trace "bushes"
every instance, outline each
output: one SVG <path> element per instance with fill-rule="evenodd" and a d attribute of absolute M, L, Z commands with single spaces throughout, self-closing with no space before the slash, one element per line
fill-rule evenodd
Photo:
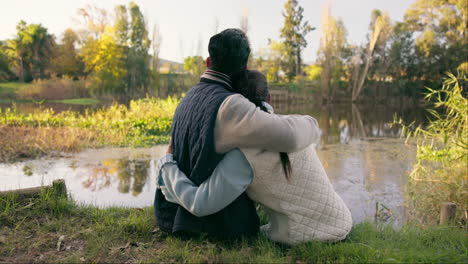
<path fill-rule="evenodd" d="M 50 100 L 56 100 L 72 98 L 76 98 L 89 97 L 89 92 L 86 87 L 86 83 L 85 80 L 81 80 L 75 81 L 69 78 L 63 77 L 65 78 L 56 78 L 44 80 L 39 79 L 34 81 L 29 85 L 27 89 L 22 89 L 17 92 L 21 99 L 33 99 L 37 100 L 41 99 Z"/>
<path fill-rule="evenodd" d="M 432 223 L 437 221 L 441 202 L 453 202 L 457 204 L 457 222 L 462 225 L 467 225 L 466 213 L 468 201 L 467 183 L 468 178 L 468 100 L 463 94 L 463 87 L 468 79 L 464 75 L 459 77 L 449 74 L 441 90 L 431 90 L 424 98 L 441 111 L 429 110 L 434 118 L 426 129 L 419 128 L 409 135 L 416 136 L 418 140 L 417 155 L 417 161 L 410 175 L 408 187 L 408 192 L 410 199 L 410 209 L 415 212 L 413 216 L 425 223 Z"/>
<path fill-rule="evenodd" d="M 71 111 L 56 113 L 52 109 L 47 109 L 27 115 L 18 113 L 15 108 L 0 109 L 0 138 L 7 139 L 0 141 L 0 161 L 8 161 L 23 157 L 35 157 L 50 153 L 52 151 L 76 151 L 86 147 L 117 146 L 132 146 L 136 147 L 151 146 L 156 144 L 168 142 L 172 121 L 172 117 L 180 99 L 170 97 L 166 99 L 149 98 L 131 101 L 128 107 L 124 105 L 118 104 L 92 112 L 88 111 L 83 114 Z"/>

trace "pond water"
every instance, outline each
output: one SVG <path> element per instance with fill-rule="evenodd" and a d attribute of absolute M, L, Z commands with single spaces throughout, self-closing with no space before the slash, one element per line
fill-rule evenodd
<path fill-rule="evenodd" d="M 312 115 L 318 119 L 322 132 L 322 138 L 317 152 L 336 190 L 350 208 L 356 223 L 366 220 L 393 221 L 398 227 L 404 223 L 404 188 L 407 176 L 415 160 L 415 144 L 406 144 L 399 136 L 402 130 L 391 126 L 395 114 L 404 118 L 407 122 L 414 121 L 421 123 L 425 118 L 426 112 L 419 107 L 396 105 L 387 106 L 327 105 L 277 105 L 277 113 L 296 113 Z M 137 149 L 121 148 L 90 149 L 76 154 L 67 154 L 60 158 L 30 160 L 7 164 L 0 164 L 0 190 L 9 190 L 50 184 L 54 179 L 65 179 L 69 194 L 77 203 L 94 205 L 101 207 L 119 206 L 128 207 L 142 207 L 152 205 L 155 191 L 155 161 L 165 153 L 166 146 L 161 145 L 151 148 L 141 148 Z"/>

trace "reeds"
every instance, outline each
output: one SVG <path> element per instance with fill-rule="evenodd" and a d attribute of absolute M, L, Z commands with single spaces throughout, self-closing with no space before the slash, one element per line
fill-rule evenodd
<path fill-rule="evenodd" d="M 424 223 L 436 223 L 442 202 L 452 202 L 457 204 L 457 215 L 456 219 L 458 224 L 467 227 L 467 220 L 468 191 L 467 187 L 468 175 L 468 101 L 464 92 L 467 79 L 465 75 L 457 76 L 449 74 L 441 90 L 430 90 L 424 99 L 433 104 L 436 110 L 429 110 L 433 117 L 426 129 L 418 128 L 407 135 L 418 137 L 417 156 L 417 161 L 410 174 L 408 186 L 409 204 L 413 216 Z"/>
<path fill-rule="evenodd" d="M 147 98 L 131 101 L 128 107 L 121 104 L 117 104 L 95 111 L 87 111 L 83 114 L 71 111 L 56 113 L 51 109 L 46 109 L 28 114 L 19 113 L 14 107 L 0 110 L 0 162 L 11 161 L 21 158 L 32 158 L 52 153 L 77 151 L 83 148 L 111 146 L 126 146 L 143 147 L 167 142 L 172 124 L 172 117 L 180 99 L 170 97 L 166 99 Z"/>

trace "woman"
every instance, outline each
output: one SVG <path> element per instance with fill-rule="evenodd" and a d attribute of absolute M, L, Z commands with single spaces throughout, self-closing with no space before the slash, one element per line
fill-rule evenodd
<path fill-rule="evenodd" d="M 162 191 L 168 201 L 178 203 L 190 212 L 199 217 L 215 213 L 230 204 L 237 197 L 245 191 L 251 199 L 262 205 L 269 216 L 270 223 L 262 227 L 262 231 L 272 240 L 287 244 L 295 244 L 313 240 L 324 241 L 338 241 L 344 239 L 351 229 L 352 225 L 351 213 L 342 200 L 335 192 L 312 145 L 300 151 L 288 154 L 270 152 L 258 149 L 235 149 L 227 153 L 209 178 L 198 187 L 193 184 L 178 168 L 170 153 L 162 158 L 158 162 L 159 169 L 158 186 Z M 267 102 L 269 95 L 265 77 L 261 73 L 254 71 L 247 71 L 238 78 L 235 87 L 247 87 L 239 92 L 263 110 L 272 113 L 272 109 Z"/>

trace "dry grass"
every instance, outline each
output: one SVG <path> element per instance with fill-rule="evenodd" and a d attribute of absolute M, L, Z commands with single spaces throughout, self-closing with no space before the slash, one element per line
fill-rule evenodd
<path fill-rule="evenodd" d="M 27 158 L 34 158 L 39 156 L 61 152 L 71 152 L 78 151 L 84 147 L 91 147 L 97 145 L 97 135 L 92 131 L 80 128 L 64 127 L 13 127 L 0 125 L 0 162 L 5 162 Z"/>
<path fill-rule="evenodd" d="M 57 100 L 73 98 L 88 97 L 90 92 L 86 88 L 86 82 L 82 80 L 75 81 L 69 78 L 52 78 L 54 79 L 40 80 L 35 80 L 25 89 L 18 90 L 17 93 L 20 99 L 51 100 Z"/>

